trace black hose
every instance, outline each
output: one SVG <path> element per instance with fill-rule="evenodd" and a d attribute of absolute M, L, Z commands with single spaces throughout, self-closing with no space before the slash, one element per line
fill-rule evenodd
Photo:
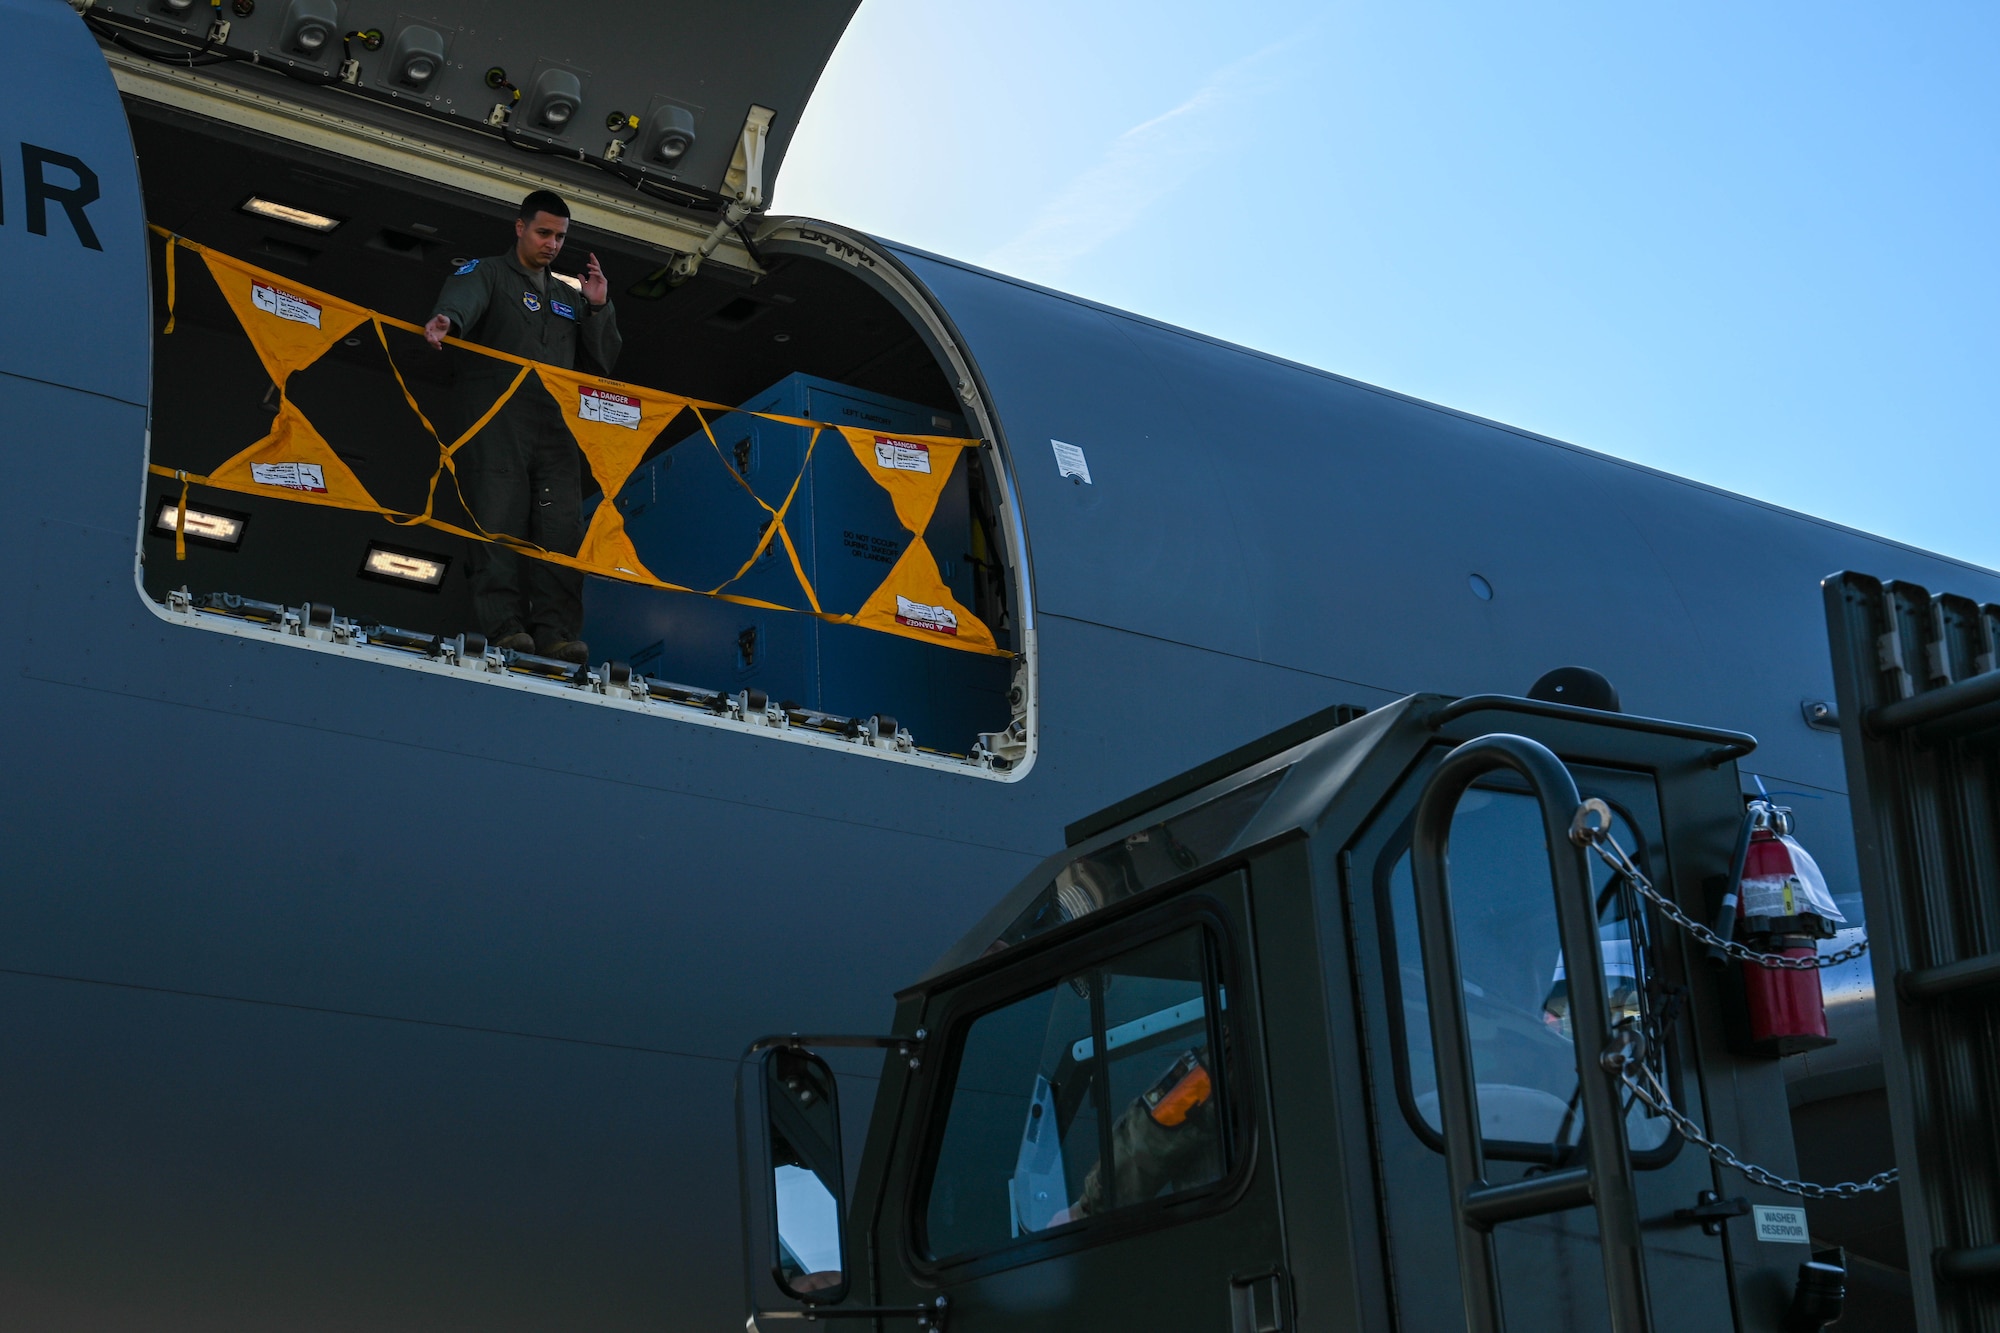
<path fill-rule="evenodd" d="M 138 41 L 131 35 L 87 15 L 84 22 L 93 32 L 123 49 L 144 58 L 178 67 L 191 68 L 223 63 L 233 58 L 228 52 L 211 53 L 213 49 L 212 42 L 204 38 L 199 47 L 166 50 L 150 49 Z"/>

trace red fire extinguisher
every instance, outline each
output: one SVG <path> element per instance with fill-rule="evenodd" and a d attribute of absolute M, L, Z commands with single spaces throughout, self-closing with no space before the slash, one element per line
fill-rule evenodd
<path fill-rule="evenodd" d="M 1818 940 L 1833 937 L 1844 921 L 1813 858 L 1792 836 L 1792 811 L 1758 798 L 1746 809 L 1749 834 L 1736 896 L 1735 938 L 1757 954 L 1802 959 L 1815 957 Z M 1752 1047 L 1765 1054 L 1785 1055 L 1834 1044 L 1828 1033 L 1818 969 L 1772 967 L 1751 959 L 1741 963 Z"/>

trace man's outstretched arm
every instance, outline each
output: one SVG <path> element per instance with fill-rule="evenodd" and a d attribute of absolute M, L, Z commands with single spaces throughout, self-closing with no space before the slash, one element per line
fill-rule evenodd
<path fill-rule="evenodd" d="M 434 308 L 433 315 L 424 327 L 424 335 L 433 348 L 442 348 L 444 338 L 455 331 L 461 336 L 478 325 L 486 310 L 489 298 L 488 278 L 478 260 L 463 265 L 446 279 Z"/>

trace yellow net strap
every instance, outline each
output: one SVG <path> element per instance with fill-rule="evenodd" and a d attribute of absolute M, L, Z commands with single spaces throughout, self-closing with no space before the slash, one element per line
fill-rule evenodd
<path fill-rule="evenodd" d="M 407 404 L 439 449 L 439 464 L 428 482 L 424 509 L 420 515 L 404 518 L 389 516 L 391 522 L 407 525 L 432 517 L 438 480 L 446 470 L 450 470 L 456 487 L 458 478 L 452 456 L 490 422 L 510 400 L 532 371 L 532 365 L 523 365 L 512 381 L 480 417 L 450 445 L 446 446 L 410 389 L 388 345 L 382 317 L 378 315 L 371 321 L 397 384 Z"/>
<path fill-rule="evenodd" d="M 765 553 L 774 534 L 782 541 L 795 575 L 815 614 L 824 614 L 808 577 L 783 520 L 810 466 L 812 450 L 823 427 L 814 423 L 804 458 L 782 505 L 775 510 L 762 498 L 722 453 L 708 418 L 698 405 L 690 404 L 714 452 L 732 478 L 770 516 L 751 555 L 731 578 L 710 591 L 717 592 L 744 576 Z"/>
<path fill-rule="evenodd" d="M 985 655 L 1006 656 L 987 627 L 951 597 L 923 540 L 932 509 L 959 453 L 977 441 L 935 436 L 884 437 L 785 414 L 757 412 L 567 371 L 449 336 L 441 341 L 475 354 L 521 367 L 514 379 L 477 420 L 448 446 L 423 411 L 388 346 L 387 327 L 422 336 L 424 327 L 343 302 L 154 226 L 150 230 L 166 239 L 169 318 L 163 333 L 172 332 L 177 294 L 173 254 L 182 247 L 201 255 L 280 389 L 280 407 L 270 434 L 207 475 L 149 464 L 150 472 L 182 481 L 182 501 L 177 526 L 177 558 L 184 558 L 185 495 L 188 484 L 373 513 L 399 526 L 425 526 L 469 540 L 500 544 L 523 555 L 614 580 L 854 625 Z M 649 428 L 629 434 L 563 415 L 604 495 L 582 550 L 604 558 L 584 559 L 484 528 L 468 504 L 472 530 L 441 520 L 434 513 L 437 485 L 447 472 L 459 488 L 454 456 L 498 415 L 533 372 L 558 399 L 569 392 L 606 397 L 631 405 Z M 705 592 L 660 578 L 640 564 L 624 532 L 614 499 L 649 444 L 683 407 L 691 409 L 725 469 L 768 516 L 755 550 L 731 578 Z M 374 499 L 283 391 L 290 374 L 309 365 L 349 329 L 362 322 L 371 323 L 405 402 L 439 450 L 422 509 L 413 513 L 386 507 Z M 871 447 L 884 471 L 869 469 L 872 479 L 890 494 L 912 541 L 882 584 L 855 614 L 830 613 L 822 606 L 785 522 L 823 431 L 840 432 L 866 468 Z M 812 431 L 799 469 L 781 505 L 770 505 L 722 455 L 709 413 L 748 415 Z M 783 546 L 808 606 L 800 608 L 725 591 L 761 559 L 775 538 Z M 316 486 L 264 479 L 276 470 L 303 468 Z M 922 481 L 909 473 L 906 456 L 924 458 Z M 944 464 L 935 474 L 928 460 L 935 455 Z"/>

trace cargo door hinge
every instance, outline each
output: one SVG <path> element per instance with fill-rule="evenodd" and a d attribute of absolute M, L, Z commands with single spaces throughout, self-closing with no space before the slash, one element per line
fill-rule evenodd
<path fill-rule="evenodd" d="M 694 275 L 727 235 L 739 228 L 750 215 L 762 208 L 764 201 L 763 163 L 765 147 L 774 113 L 771 109 L 753 105 L 745 119 L 730 165 L 724 177 L 722 192 L 731 198 L 718 221 L 695 250 L 680 256 L 672 263 L 670 283 L 678 285 Z"/>

